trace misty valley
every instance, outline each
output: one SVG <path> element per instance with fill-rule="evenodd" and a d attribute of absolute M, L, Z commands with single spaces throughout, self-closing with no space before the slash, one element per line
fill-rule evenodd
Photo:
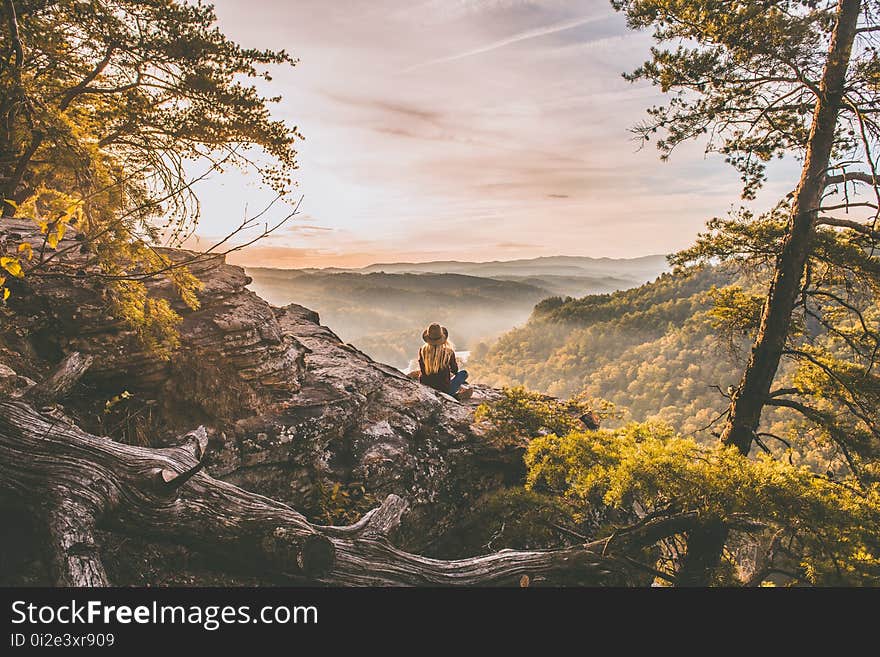
<path fill-rule="evenodd" d="M 510 329 L 525 322 L 538 302 L 550 297 L 582 297 L 589 294 L 603 294 L 634 287 L 653 279 L 667 268 L 665 257 L 657 255 L 628 259 L 573 257 L 549 257 L 526 260 L 480 263 L 458 262 L 398 263 L 378 264 L 356 270 L 316 269 L 293 270 L 247 267 L 246 271 L 253 280 L 250 288 L 274 305 L 299 304 L 318 311 L 323 323 L 331 328 L 345 341 L 362 350 L 375 359 L 403 370 L 410 368 L 422 342 L 421 333 L 428 324 L 435 321 L 449 328 L 451 340 L 461 355 L 485 350 L 489 344 Z"/>

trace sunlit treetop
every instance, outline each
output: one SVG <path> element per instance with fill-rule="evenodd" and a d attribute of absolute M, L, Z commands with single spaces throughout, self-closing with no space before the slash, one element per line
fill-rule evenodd
<path fill-rule="evenodd" d="M 179 244 L 194 231 L 200 210 L 192 184 L 212 172 L 233 165 L 253 170 L 280 198 L 289 194 L 294 183 L 290 175 L 297 169 L 295 142 L 301 138 L 296 128 L 272 117 L 269 106 L 281 99 L 267 96 L 271 68 L 296 64 L 285 51 L 245 48 L 228 39 L 217 27 L 213 6 L 172 0 L 6 0 L 0 27 L 0 192 L 4 216 L 31 217 L 56 244 L 63 225 L 74 224 L 94 258 L 74 274 L 103 275 L 117 282 L 132 272 L 167 272 L 184 267 L 172 267 L 150 247 L 158 243 Z M 2 253 L 7 274 L 39 275 L 45 267 L 42 248 L 35 259 L 32 246 L 21 253 Z M 145 291 L 138 285 L 121 288 L 116 282 L 116 303 L 146 304 Z M 178 272 L 175 276 L 189 304 L 194 283 Z M 121 314 L 134 318 L 144 310 L 130 307 Z"/>

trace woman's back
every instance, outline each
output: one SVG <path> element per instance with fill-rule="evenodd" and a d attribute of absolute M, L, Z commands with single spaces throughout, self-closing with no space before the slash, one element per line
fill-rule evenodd
<path fill-rule="evenodd" d="M 426 344 L 421 347 L 419 351 L 420 382 L 442 392 L 454 396 L 461 401 L 470 398 L 472 390 L 464 386 L 468 377 L 467 371 L 458 369 L 454 348 L 448 341 L 448 330 L 436 323 L 432 323 L 423 333 L 422 338 Z"/>
<path fill-rule="evenodd" d="M 449 393 L 451 376 L 459 372 L 454 350 L 444 343 L 439 345 L 425 344 L 419 349 L 420 382 L 442 392 Z"/>

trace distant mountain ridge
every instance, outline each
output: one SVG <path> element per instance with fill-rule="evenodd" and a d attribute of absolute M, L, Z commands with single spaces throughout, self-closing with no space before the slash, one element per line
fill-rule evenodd
<path fill-rule="evenodd" d="M 596 258 L 585 256 L 545 256 L 528 259 L 500 260 L 481 262 L 449 260 L 442 260 L 416 263 L 411 262 L 376 263 L 360 268 L 347 269 L 341 268 L 311 269 L 307 271 L 372 273 L 376 272 L 393 273 L 451 273 L 487 277 L 512 276 L 575 276 L 638 279 L 638 284 L 651 280 L 668 269 L 665 255 L 656 254 L 631 258 Z"/>

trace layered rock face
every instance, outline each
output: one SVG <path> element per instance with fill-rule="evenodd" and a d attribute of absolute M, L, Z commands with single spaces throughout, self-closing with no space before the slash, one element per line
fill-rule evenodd
<path fill-rule="evenodd" d="M 168 362 L 142 351 L 132 333 L 106 313 L 100 279 L 48 275 L 26 278 L 13 300 L 19 315 L 28 316 L 28 339 L 6 338 L 0 361 L 33 378 L 72 350 L 95 356 L 94 365 L 64 409 L 92 429 L 114 434 L 104 407 L 126 392 L 130 410 L 121 424 L 131 430 L 125 437 L 161 444 L 201 423 L 211 435 L 208 471 L 241 487 L 287 502 L 316 521 L 331 524 L 353 519 L 392 492 L 408 499 L 411 508 L 396 542 L 411 551 L 431 552 L 431 546 L 485 493 L 521 480 L 521 452 L 513 447 L 491 445 L 473 423 L 473 406 L 494 393 L 482 388 L 467 406 L 411 380 L 392 367 L 378 363 L 341 340 L 312 311 L 296 305 L 275 309 L 246 288 L 250 281 L 241 268 L 226 264 L 222 257 L 199 258 L 190 268 L 204 284 L 196 312 L 179 302 L 167 283 L 150 282 L 153 293 L 168 298 L 183 318 L 180 328 L 181 348 Z M 23 223 L 5 231 L 8 240 L 28 239 L 33 227 Z M 78 258 L 75 238 L 66 238 L 59 248 L 72 247 L 66 258 Z M 168 251 L 172 259 L 193 258 L 195 253 Z M 21 385 L 8 371 L 9 385 Z"/>
<path fill-rule="evenodd" d="M 168 299 L 183 319 L 180 325 L 181 347 L 171 360 L 162 360 L 143 350 L 135 335 L 108 312 L 103 279 L 68 275 L 72 265 L 81 267 L 86 258 L 75 235 L 70 234 L 57 246 L 62 255 L 59 269 L 27 278 L 10 302 L 17 315 L 28 317 L 26 328 L 40 356 L 52 360 L 74 350 L 95 357 L 87 380 L 94 386 L 109 390 L 122 386 L 131 392 L 161 393 L 167 403 L 185 402 L 197 410 L 203 406 L 206 414 L 224 417 L 223 404 L 229 414 L 257 411 L 297 390 L 303 373 L 303 347 L 294 338 L 282 335 L 271 307 L 245 287 L 251 282 L 242 269 L 226 265 L 223 256 L 207 256 L 184 251 L 162 249 L 174 261 L 191 261 L 190 270 L 204 283 L 198 295 L 202 306 L 194 312 L 181 302 L 168 282 L 162 279 L 146 281 L 153 295 Z M 43 238 L 30 222 L 5 220 L 3 234 L 10 242 L 26 241 L 39 244 Z M 221 380 L 226 372 L 235 373 L 233 378 Z"/>
<path fill-rule="evenodd" d="M 274 413 L 260 415 L 237 422 L 237 450 L 230 445 L 219 453 L 227 459 L 216 467 L 217 473 L 239 485 L 288 501 L 327 522 L 352 519 L 392 492 L 405 497 L 413 508 L 400 541 L 410 549 L 423 551 L 484 493 L 520 479 L 522 472 L 521 452 L 509 447 L 500 448 L 486 442 L 472 422 L 474 401 L 466 406 L 415 382 L 389 366 L 380 364 L 343 342 L 327 328 L 320 325 L 312 311 L 293 305 L 274 311 L 283 335 L 294 336 L 305 348 L 303 376 L 299 390 Z M 333 513 L 346 508 L 351 515 Z"/>

